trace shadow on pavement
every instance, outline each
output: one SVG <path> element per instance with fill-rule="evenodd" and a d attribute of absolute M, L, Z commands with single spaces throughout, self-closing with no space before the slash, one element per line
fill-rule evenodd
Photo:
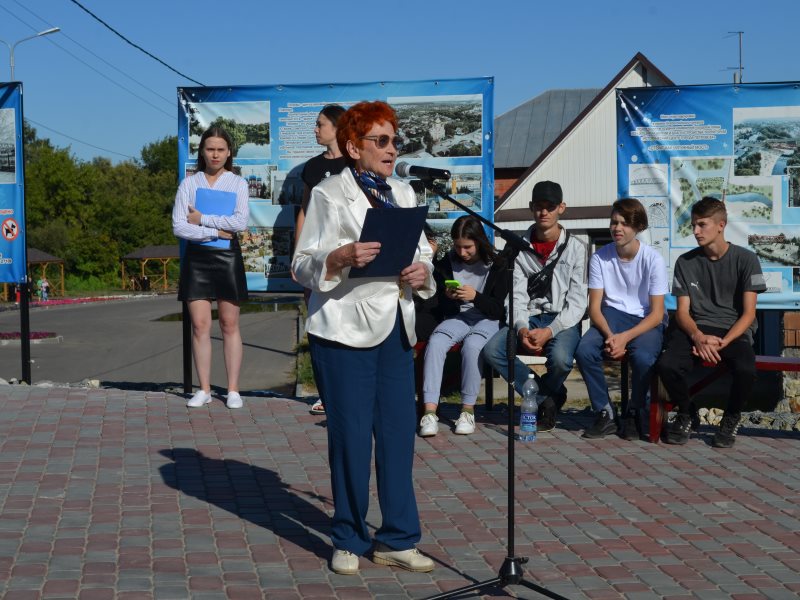
<path fill-rule="evenodd" d="M 187 495 L 212 504 L 254 524 L 269 529 L 278 536 L 325 560 L 329 559 L 332 551 L 328 541 L 330 518 L 325 512 L 301 496 L 305 495 L 324 503 L 333 505 L 330 499 L 314 494 L 299 491 L 284 483 L 278 475 L 271 470 L 234 460 L 209 458 L 193 448 L 160 449 L 159 453 L 174 462 L 159 467 L 163 481 L 169 486 Z"/>
<path fill-rule="evenodd" d="M 147 391 L 171 393 L 180 393 L 177 391 L 182 389 L 182 383 L 174 382 L 143 382 L 121 381 L 112 381 L 100 380 L 101 387 L 126 391 Z"/>
<path fill-rule="evenodd" d="M 175 382 L 148 382 L 114 381 L 101 380 L 101 387 L 129 391 L 161 392 L 171 394 L 188 399 L 192 395 L 183 393 L 183 383 Z M 245 397 L 280 398 L 294 398 L 293 391 L 294 386 L 289 384 L 269 389 L 241 390 L 241 395 Z M 212 394 L 223 399 L 228 390 L 220 386 L 211 386 Z"/>

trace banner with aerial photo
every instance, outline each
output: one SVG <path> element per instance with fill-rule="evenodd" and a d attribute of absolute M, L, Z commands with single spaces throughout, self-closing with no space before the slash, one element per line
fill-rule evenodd
<path fill-rule="evenodd" d="M 362 100 L 384 100 L 396 109 L 399 123 L 398 135 L 403 143 L 397 162 L 450 170 L 453 176 L 444 186 L 450 196 L 492 221 L 494 212 L 493 139 L 493 78 L 342 84 L 198 87 L 178 89 L 179 110 L 178 149 L 182 175 L 192 174 L 196 168 L 197 148 L 201 133 L 213 124 L 223 126 L 232 134 L 237 150 L 234 160 L 234 170 L 248 181 L 251 196 L 249 226 L 241 240 L 250 291 L 286 291 L 300 289 L 291 278 L 290 264 L 294 246 L 294 220 L 303 196 L 302 170 L 306 161 L 325 149 L 315 142 L 314 129 L 318 113 L 326 104 L 338 104 L 346 108 Z M 438 231 L 448 232 L 454 220 L 464 213 L 453 204 L 426 190 L 419 179 L 412 177 L 406 180 L 417 191 L 418 205 L 429 205 L 429 224 Z"/>
<path fill-rule="evenodd" d="M 26 276 L 26 248 L 24 198 L 24 181 L 22 151 L 22 83 L 0 83 L 0 234 L 0 281 L 8 283 L 19 283 L 24 281 Z"/>
<path fill-rule="evenodd" d="M 741 84 L 617 89 L 618 171 L 618 195 L 639 198 L 647 207 L 651 228 L 651 241 L 668 263 L 671 284 L 673 266 L 678 257 L 696 246 L 692 232 L 690 211 L 692 204 L 707 195 L 725 201 L 728 217 L 726 240 L 756 252 L 759 258 L 767 281 L 767 292 L 758 295 L 758 307 L 768 309 L 796 309 L 800 304 L 800 83 L 777 83 L 773 84 Z M 668 308 L 675 308 L 675 297 L 668 297 Z"/>

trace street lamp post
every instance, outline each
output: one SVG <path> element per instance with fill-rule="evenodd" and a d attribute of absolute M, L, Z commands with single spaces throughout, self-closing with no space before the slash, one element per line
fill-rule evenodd
<path fill-rule="evenodd" d="M 0 39 L 9 49 L 10 53 L 10 80 L 14 81 L 14 51 L 16 46 L 22 42 L 61 31 L 59 27 L 54 27 L 40 32 L 34 35 L 20 39 L 12 44 Z"/>
<path fill-rule="evenodd" d="M 31 383 L 30 335 L 29 302 L 29 278 L 27 274 L 27 266 L 25 263 L 25 275 L 16 283 L 20 287 L 20 326 L 21 338 L 22 380 L 29 384 Z M 14 82 L 14 52 L 17 45 L 25 41 L 51 34 L 61 30 L 57 27 L 53 27 L 46 30 L 39 32 L 34 35 L 20 39 L 11 44 L 0 39 L 9 49 L 10 55 L 10 81 Z M 24 174 L 25 155 L 23 147 L 17 160 L 21 160 L 22 169 L 20 172 Z M 23 187 L 23 196 L 21 209 L 23 222 L 27 221 L 24 216 L 26 212 Z M 21 117 L 22 111 L 21 86 L 18 85 L 20 96 L 18 109 Z M 22 250 L 22 263 L 26 262 L 25 246 Z M 23 176 L 20 181 L 25 181 Z"/>

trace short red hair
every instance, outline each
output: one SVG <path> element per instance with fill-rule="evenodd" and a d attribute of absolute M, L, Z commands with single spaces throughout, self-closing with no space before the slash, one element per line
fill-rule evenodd
<path fill-rule="evenodd" d="M 375 101 L 371 102 L 363 101 L 350 107 L 338 120 L 336 128 L 336 136 L 338 145 L 348 165 L 352 166 L 355 161 L 347 151 L 347 142 L 351 141 L 356 147 L 363 148 L 362 136 L 367 135 L 375 124 L 389 123 L 397 132 L 398 126 L 397 117 L 394 109 L 384 101 Z"/>

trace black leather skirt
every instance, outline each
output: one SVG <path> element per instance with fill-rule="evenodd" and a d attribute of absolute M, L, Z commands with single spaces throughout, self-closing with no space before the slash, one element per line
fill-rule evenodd
<path fill-rule="evenodd" d="M 248 299 L 247 285 L 243 260 L 238 240 L 232 242 L 229 250 L 188 243 L 181 264 L 178 300 L 185 301 L 204 299 L 240 302 Z"/>

